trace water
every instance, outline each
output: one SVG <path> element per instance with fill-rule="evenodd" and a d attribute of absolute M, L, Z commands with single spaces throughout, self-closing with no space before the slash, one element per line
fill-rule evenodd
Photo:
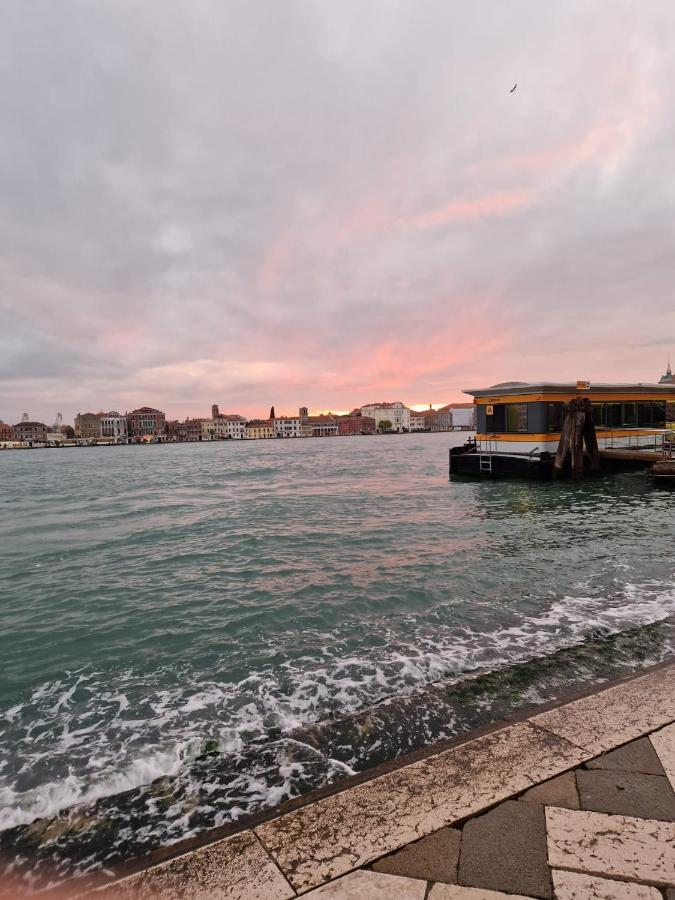
<path fill-rule="evenodd" d="M 447 482 L 447 448 L 461 439 L 451 434 L 359 438 L 5 452 L 0 454 L 0 846 L 5 864 L 32 879 L 44 869 L 52 880 L 97 868 L 250 813 L 499 715 L 507 710 L 674 655 L 675 577 L 673 494 L 652 488 L 640 471 L 586 483 Z"/>

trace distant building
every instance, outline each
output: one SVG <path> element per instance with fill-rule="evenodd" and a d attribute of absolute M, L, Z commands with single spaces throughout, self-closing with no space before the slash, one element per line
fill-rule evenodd
<path fill-rule="evenodd" d="M 200 416 L 193 418 L 186 418 L 186 419 L 181 430 L 184 435 L 184 440 L 192 442 L 202 441 L 204 437 L 203 428 L 204 423 L 211 421 Z"/>
<path fill-rule="evenodd" d="M 278 416 L 271 419 L 277 437 L 284 438 L 298 438 L 302 436 L 302 429 L 303 419 L 299 416 Z"/>
<path fill-rule="evenodd" d="M 661 376 L 659 380 L 659 384 L 675 384 L 675 377 L 671 368 L 670 359 L 668 359 L 667 367 L 665 374 Z"/>
<path fill-rule="evenodd" d="M 401 402 L 397 401 L 391 403 L 387 402 L 367 404 L 360 408 L 362 415 L 372 417 L 376 422 L 378 429 L 380 421 L 390 421 L 392 424 L 392 430 L 398 432 L 406 431 L 410 430 L 410 409 Z"/>
<path fill-rule="evenodd" d="M 427 423 L 425 411 L 420 411 L 410 410 L 409 423 L 410 431 L 423 431 L 427 429 Z"/>
<path fill-rule="evenodd" d="M 299 417 L 302 418 L 306 418 L 308 415 L 308 408 L 306 407 L 300 407 L 299 410 Z"/>
<path fill-rule="evenodd" d="M 338 428 L 338 435 L 344 436 L 348 435 L 369 434 L 374 434 L 376 431 L 376 422 L 372 417 L 364 416 L 358 410 L 358 412 L 336 417 Z"/>
<path fill-rule="evenodd" d="M 87 413 L 79 413 L 75 418 L 74 427 L 76 438 L 89 440 L 101 437 L 101 414 Z"/>
<path fill-rule="evenodd" d="M 32 421 L 22 421 L 11 428 L 11 439 L 16 441 L 25 442 L 32 444 L 37 443 L 46 443 L 48 430 L 46 424 Z"/>
<path fill-rule="evenodd" d="M 476 424 L 476 418 L 475 405 L 471 403 L 452 403 L 440 409 L 439 413 L 449 414 L 450 420 L 446 428 L 443 429 L 451 428 L 457 430 L 475 430 Z"/>
<path fill-rule="evenodd" d="M 245 417 L 238 415 L 231 415 L 221 414 L 219 413 L 211 419 L 206 419 L 202 420 L 202 435 L 204 440 L 242 439 L 245 433 L 246 421 Z"/>
<path fill-rule="evenodd" d="M 164 413 L 156 409 L 148 407 L 141 407 L 127 414 L 127 427 L 129 439 L 134 442 L 151 439 L 161 440 L 166 437 L 166 421 Z"/>
<path fill-rule="evenodd" d="M 441 431 L 450 431 L 453 427 L 453 422 L 452 405 L 447 405 L 440 408 L 436 412 L 436 430 Z"/>
<path fill-rule="evenodd" d="M 167 440 L 174 442 L 178 442 L 180 439 L 180 432 L 182 423 L 177 420 L 166 420 L 165 425 L 165 431 Z"/>
<path fill-rule="evenodd" d="M 8 441 L 12 439 L 12 426 L 0 420 L 0 441 Z"/>
<path fill-rule="evenodd" d="M 410 415 L 410 431 L 440 432 L 439 431 L 451 430 L 451 413 L 442 409 L 436 410 L 430 405 L 428 409 L 420 411 L 411 410 Z"/>
<path fill-rule="evenodd" d="M 102 438 L 113 440 L 117 443 L 126 443 L 128 438 L 127 421 L 127 417 L 116 411 L 111 411 L 103 414 L 100 418 L 100 434 Z"/>
<path fill-rule="evenodd" d="M 303 417 L 302 422 L 303 436 L 321 437 L 337 436 L 338 432 L 338 428 L 337 417 L 330 414 L 319 415 Z"/>
<path fill-rule="evenodd" d="M 269 420 L 252 420 L 246 423 L 245 434 L 245 439 L 260 439 L 275 438 L 276 435 L 273 423 Z"/>

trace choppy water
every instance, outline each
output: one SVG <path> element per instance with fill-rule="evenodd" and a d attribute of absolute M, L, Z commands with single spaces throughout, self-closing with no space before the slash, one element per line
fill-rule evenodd
<path fill-rule="evenodd" d="M 0 831 L 0 849 L 22 848 L 24 869 L 37 870 L 46 858 L 60 876 L 102 865 L 238 817 L 494 717 L 508 707 L 549 697 L 564 687 L 601 679 L 673 656 L 675 611 L 674 494 L 652 488 L 640 472 L 585 483 L 451 482 L 447 478 L 447 449 L 459 436 L 437 435 L 10 452 L 0 454 Z M 74 806 L 68 829 L 26 825 Z"/>

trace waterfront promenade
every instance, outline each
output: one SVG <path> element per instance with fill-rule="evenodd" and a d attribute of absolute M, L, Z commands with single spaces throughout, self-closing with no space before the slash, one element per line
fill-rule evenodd
<path fill-rule="evenodd" d="M 477 900 L 504 897 L 571 898 L 675 898 L 675 661 L 595 691 L 530 711 L 355 778 L 339 791 L 306 797 L 230 836 L 208 843 L 210 835 L 161 851 L 174 857 L 90 891 L 88 895 L 103 898 L 167 897 L 284 900 L 301 894 L 309 898 L 382 898 L 406 900 Z"/>

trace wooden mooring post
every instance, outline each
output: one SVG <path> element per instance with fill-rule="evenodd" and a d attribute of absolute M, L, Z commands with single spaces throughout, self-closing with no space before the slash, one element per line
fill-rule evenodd
<path fill-rule="evenodd" d="M 583 477 L 585 471 L 584 458 L 588 461 L 587 468 L 592 475 L 600 472 L 600 460 L 597 439 L 594 426 L 591 401 L 587 398 L 574 398 L 565 407 L 563 427 L 554 463 L 554 471 L 559 475 L 562 471 L 569 453 L 572 478 L 578 478 Z"/>

